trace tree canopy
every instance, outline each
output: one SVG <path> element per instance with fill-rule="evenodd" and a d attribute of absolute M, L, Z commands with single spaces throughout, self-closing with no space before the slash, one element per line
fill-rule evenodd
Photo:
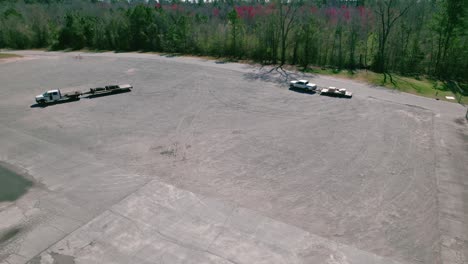
<path fill-rule="evenodd" d="M 72 0 L 0 0 L 0 48 L 26 49 L 30 48 L 119 50 L 124 51 L 138 50 L 229 57 L 254 60 L 266 64 L 294 64 L 306 67 L 312 65 L 342 69 L 372 69 L 378 72 L 393 72 L 405 75 L 428 75 L 443 79 L 453 79 L 466 82 L 468 78 L 467 5 L 463 0 L 431 0 L 413 1 L 393 0 L 297 0 L 247 1 L 225 0 L 183 2 L 175 0 L 170 1 Z"/>

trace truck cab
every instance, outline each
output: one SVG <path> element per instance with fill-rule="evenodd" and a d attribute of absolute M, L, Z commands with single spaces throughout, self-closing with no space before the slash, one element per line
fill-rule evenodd
<path fill-rule="evenodd" d="M 42 104 L 54 102 L 59 101 L 61 98 L 62 100 L 62 94 L 61 96 L 60 90 L 50 90 L 40 95 L 36 96 L 36 102 L 40 104 Z"/>

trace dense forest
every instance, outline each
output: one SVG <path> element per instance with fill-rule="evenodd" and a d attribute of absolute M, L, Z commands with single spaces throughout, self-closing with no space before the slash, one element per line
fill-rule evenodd
<path fill-rule="evenodd" d="M 51 0 L 0 0 L 0 48 L 24 49 L 37 48 L 60 49 L 80 49 L 130 51 L 136 50 L 203 55 L 253 60 L 265 64 L 291 64 L 306 68 L 310 66 L 332 67 L 338 69 L 370 69 L 376 72 L 389 72 L 409 76 L 425 75 L 444 80 L 457 80 L 466 83 L 468 79 L 467 0 L 327 0 L 254 0 L 250 1 L 220 0 L 191 2 L 171 1 L 141 1 Z"/>

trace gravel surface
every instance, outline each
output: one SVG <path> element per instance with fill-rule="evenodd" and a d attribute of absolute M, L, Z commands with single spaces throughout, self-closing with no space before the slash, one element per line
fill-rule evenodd
<path fill-rule="evenodd" d="M 0 233 L 16 230 L 15 236 L 0 244 L 0 262 L 9 263 L 225 263 L 468 263 L 468 137 L 465 107 L 341 79 L 279 71 L 236 63 L 223 63 L 195 58 L 132 53 L 88 53 L 84 54 L 34 51 L 14 52 L 26 57 L 22 60 L 0 62 L 0 160 L 27 172 L 38 184 L 16 202 L 0 203 Z M 83 90 L 103 85 L 130 83 L 135 89 L 130 92 L 41 107 L 34 104 L 34 96 L 50 89 Z M 352 99 L 334 98 L 288 90 L 287 80 L 304 77 L 321 86 L 334 86 L 351 90 L 354 94 Z"/>

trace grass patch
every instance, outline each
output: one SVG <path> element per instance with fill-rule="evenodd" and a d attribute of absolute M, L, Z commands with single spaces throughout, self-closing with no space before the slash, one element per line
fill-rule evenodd
<path fill-rule="evenodd" d="M 2 166 L 0 163 L 0 202 L 5 201 L 15 201 L 21 196 L 34 184 L 29 180 Z"/>
<path fill-rule="evenodd" d="M 4 53 L 0 53 L 0 59 L 5 59 L 9 58 L 22 57 L 22 56 L 16 54 Z"/>
<path fill-rule="evenodd" d="M 306 72 L 316 73 L 317 74 L 330 75 L 343 78 L 363 81 L 372 84 L 385 87 L 403 92 L 419 95 L 427 97 L 452 102 L 456 102 L 464 104 L 468 104 L 468 96 L 464 95 L 456 89 L 453 88 L 454 84 L 420 77 L 419 79 L 392 74 L 393 83 L 391 82 L 390 77 L 387 73 L 387 81 L 384 84 L 384 75 L 370 71 L 360 70 L 355 71 L 331 69 L 327 68 L 320 68 L 316 67 L 307 69 Z M 450 96 L 455 97 L 455 100 L 449 100 L 444 96 Z"/>

